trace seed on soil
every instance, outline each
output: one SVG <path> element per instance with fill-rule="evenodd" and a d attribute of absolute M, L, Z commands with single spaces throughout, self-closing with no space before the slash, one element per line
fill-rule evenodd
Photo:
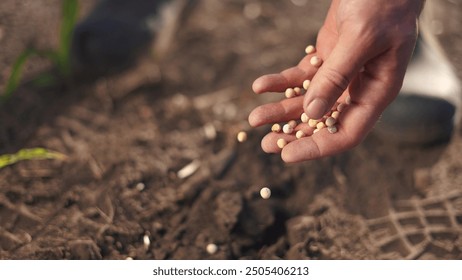
<path fill-rule="evenodd" d="M 285 139 L 281 138 L 277 140 L 277 145 L 280 149 L 284 148 L 287 144 L 287 141 Z"/>
<path fill-rule="evenodd" d="M 281 125 L 277 123 L 276 123 L 272 125 L 271 130 L 272 132 L 276 132 L 277 133 L 281 131 Z"/>
<path fill-rule="evenodd" d="M 315 52 L 315 47 L 312 45 L 308 45 L 305 50 L 306 55 L 307 54 L 311 54 Z"/>
<path fill-rule="evenodd" d="M 325 121 L 325 125 L 329 127 L 333 126 L 336 122 L 336 119 L 331 116 L 332 117 L 328 117 Z"/>
<path fill-rule="evenodd" d="M 241 143 L 246 141 L 248 137 L 247 138 L 247 133 L 245 131 L 241 131 L 237 134 L 237 138 L 238 142 L 242 142 Z"/>
<path fill-rule="evenodd" d="M 135 187 L 136 190 L 140 192 L 144 190 L 145 188 L 145 184 L 141 182 L 139 182 Z"/>
<path fill-rule="evenodd" d="M 179 179 L 183 179 L 188 177 L 195 173 L 199 168 L 201 164 L 199 160 L 193 160 L 192 162 L 185 166 L 177 172 L 177 176 Z"/>
<path fill-rule="evenodd" d="M 292 88 L 287 88 L 285 92 L 286 99 L 287 98 L 292 98 L 296 96 L 296 93 L 294 89 Z"/>
<path fill-rule="evenodd" d="M 317 126 L 318 122 L 317 120 L 313 119 L 309 119 L 308 124 L 311 128 L 315 128 Z"/>
<path fill-rule="evenodd" d="M 288 123 L 284 125 L 282 129 L 285 134 L 290 134 L 292 133 L 294 128 L 289 124 Z"/>
<path fill-rule="evenodd" d="M 309 119 L 307 115 L 305 114 L 307 113 L 302 113 L 301 117 L 301 121 L 304 123 L 308 123 Z"/>
<path fill-rule="evenodd" d="M 340 113 L 337 111 L 333 111 L 331 115 L 332 118 L 337 119 L 338 119 Z"/>
<path fill-rule="evenodd" d="M 209 243 L 206 247 L 206 249 L 207 253 L 211 255 L 215 254 L 218 250 L 218 246 L 217 245 L 213 243 Z"/>
<path fill-rule="evenodd" d="M 335 126 L 330 126 L 326 129 L 331 133 L 332 133 L 332 134 L 337 132 L 338 130 L 336 126 L 334 125 Z"/>
<path fill-rule="evenodd" d="M 303 87 L 306 91 L 307 90 L 310 84 L 310 80 L 305 80 L 303 83 Z"/>
<path fill-rule="evenodd" d="M 146 249 L 148 249 L 150 245 L 151 241 L 150 243 L 150 239 L 148 235 L 149 234 L 145 234 L 143 237 L 143 244 Z"/>
<path fill-rule="evenodd" d="M 310 63 L 310 64 L 316 67 L 317 67 L 321 66 L 322 62 L 322 59 L 318 58 L 320 57 L 314 56 L 312 58 L 311 56 Z"/>
<path fill-rule="evenodd" d="M 318 122 L 316 126 L 316 128 L 320 130 L 321 129 L 326 127 L 326 125 L 322 122 Z"/>
<path fill-rule="evenodd" d="M 296 138 L 298 139 L 302 138 L 306 136 L 304 132 L 300 130 L 296 132 Z"/>
<path fill-rule="evenodd" d="M 269 199 L 271 195 L 271 191 L 268 187 L 264 187 L 260 190 L 260 194 L 263 199 Z"/>

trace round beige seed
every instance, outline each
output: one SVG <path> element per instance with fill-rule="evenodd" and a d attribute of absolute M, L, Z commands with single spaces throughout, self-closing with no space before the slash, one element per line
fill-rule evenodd
<path fill-rule="evenodd" d="M 260 194 L 263 199 L 269 199 L 271 195 L 271 191 L 268 187 L 264 187 L 260 190 Z"/>
<path fill-rule="evenodd" d="M 272 125 L 271 130 L 272 132 L 276 132 L 277 133 L 281 131 L 281 129 L 282 129 L 280 124 L 276 123 Z"/>
<path fill-rule="evenodd" d="M 246 141 L 248 137 L 246 132 L 245 131 L 241 131 L 237 134 L 237 138 L 238 142 L 242 142 L 241 143 Z"/>
<path fill-rule="evenodd" d="M 289 124 L 285 124 L 282 129 L 285 134 L 290 134 L 292 133 L 294 128 Z"/>
<path fill-rule="evenodd" d="M 313 131 L 313 134 L 317 133 L 317 132 L 321 130 L 317 128 Z"/>
<path fill-rule="evenodd" d="M 336 126 L 334 125 L 335 126 L 330 126 L 326 129 L 331 133 L 332 133 L 332 134 L 337 132 L 338 130 Z"/>
<path fill-rule="evenodd" d="M 348 95 L 345 99 L 345 104 L 350 105 L 351 103 L 351 97 L 349 96 Z"/>
<path fill-rule="evenodd" d="M 335 118 L 333 119 L 338 119 L 338 118 L 340 114 L 338 111 L 333 111 L 331 115 L 331 117 Z"/>
<path fill-rule="evenodd" d="M 306 136 L 304 132 L 300 130 L 296 132 L 296 138 L 298 139 L 302 138 Z"/>
<path fill-rule="evenodd" d="M 296 96 L 296 93 L 294 89 L 292 88 L 287 88 L 285 92 L 286 99 L 287 98 L 292 98 Z"/>
<path fill-rule="evenodd" d="M 314 56 L 312 58 L 311 56 L 310 63 L 310 64 L 316 67 L 317 67 L 321 66 L 322 62 L 322 59 L 318 58 L 320 57 Z"/>
<path fill-rule="evenodd" d="M 311 128 L 315 128 L 317 126 L 318 122 L 317 120 L 313 119 L 309 119 L 308 124 Z"/>
<path fill-rule="evenodd" d="M 345 109 L 347 105 L 343 103 L 340 103 L 337 107 L 337 111 L 341 112 Z"/>
<path fill-rule="evenodd" d="M 329 127 L 333 126 L 336 122 L 336 119 L 331 116 L 332 117 L 328 117 L 325 121 L 325 125 Z"/>
<path fill-rule="evenodd" d="M 308 123 L 309 119 L 307 115 L 305 114 L 307 113 L 302 113 L 301 117 L 301 121 L 304 123 Z"/>
<path fill-rule="evenodd" d="M 305 80 L 303 83 L 303 87 L 306 91 L 307 90 L 309 86 L 311 81 L 309 80 Z"/>
<path fill-rule="evenodd" d="M 295 128 L 297 126 L 297 122 L 294 120 L 292 120 L 288 122 L 288 124 L 291 128 Z"/>
<path fill-rule="evenodd" d="M 211 243 L 207 245 L 206 248 L 207 253 L 211 255 L 215 254 L 218 250 L 218 246 L 215 244 Z"/>
<path fill-rule="evenodd" d="M 315 52 L 315 47 L 312 45 L 308 45 L 305 50 L 305 51 L 306 54 L 310 54 Z"/>
<path fill-rule="evenodd" d="M 299 96 L 303 94 L 302 89 L 299 87 L 295 87 L 294 90 L 296 96 Z"/>
<path fill-rule="evenodd" d="M 277 140 L 277 146 L 282 149 L 283 148 L 287 145 L 287 141 L 285 139 L 281 138 Z"/>
<path fill-rule="evenodd" d="M 318 122 L 316 126 L 317 129 L 321 129 L 326 127 L 325 123 L 322 122 Z"/>

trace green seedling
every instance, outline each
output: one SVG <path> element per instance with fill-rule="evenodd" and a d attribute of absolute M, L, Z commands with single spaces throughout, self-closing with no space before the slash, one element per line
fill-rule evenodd
<path fill-rule="evenodd" d="M 78 9 L 78 0 L 62 0 L 62 15 L 60 29 L 60 36 L 59 45 L 56 50 L 49 50 L 43 51 L 32 48 L 28 48 L 20 54 L 13 65 L 9 79 L 7 81 L 4 92 L 0 97 L 0 103 L 2 103 L 9 99 L 18 86 L 21 78 L 24 66 L 30 57 L 35 56 L 44 57 L 50 60 L 56 67 L 60 76 L 66 80 L 69 76 L 71 71 L 70 58 L 70 53 L 73 30 L 77 21 Z M 37 78 L 36 83 L 38 85 L 48 85 L 54 83 L 55 81 L 53 77 L 49 75 L 42 75 Z"/>
<path fill-rule="evenodd" d="M 0 169 L 5 167 L 16 163 L 21 161 L 32 160 L 38 160 L 53 159 L 62 160 L 67 159 L 65 155 L 58 152 L 53 151 L 43 148 L 33 148 L 29 149 L 22 149 L 18 151 L 18 152 L 14 154 L 10 154 L 0 155 Z"/>

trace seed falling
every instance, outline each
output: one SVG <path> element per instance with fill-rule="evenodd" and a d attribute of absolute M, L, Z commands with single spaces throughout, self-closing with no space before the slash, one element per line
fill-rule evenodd
<path fill-rule="evenodd" d="M 206 247 L 206 249 L 207 253 L 211 255 L 215 254 L 218 250 L 218 246 L 217 245 L 213 243 L 209 243 Z"/>
<path fill-rule="evenodd" d="M 268 187 L 264 187 L 260 190 L 260 194 L 262 198 L 266 200 L 267 199 L 269 199 L 271 195 L 271 191 Z"/>
<path fill-rule="evenodd" d="M 331 116 L 332 117 L 328 117 L 325 121 L 325 125 L 329 127 L 333 126 L 336 122 L 336 119 Z"/>
<path fill-rule="evenodd" d="M 277 133 L 281 131 L 281 129 L 282 129 L 280 124 L 276 123 L 272 125 L 271 130 L 272 132 L 276 132 Z"/>
<path fill-rule="evenodd" d="M 287 98 L 292 98 L 296 96 L 296 93 L 294 89 L 292 88 L 287 88 L 285 92 L 286 99 Z"/>
<path fill-rule="evenodd" d="M 338 130 L 336 126 L 334 124 L 333 126 L 329 126 L 327 129 L 329 132 L 333 134 L 337 132 Z"/>
<path fill-rule="evenodd" d="M 307 90 L 309 86 L 311 81 L 309 80 L 305 80 L 303 83 L 303 87 L 306 91 Z"/>
<path fill-rule="evenodd" d="M 281 149 L 282 149 L 287 145 L 287 141 L 285 139 L 281 138 L 277 140 L 277 146 Z"/>
<path fill-rule="evenodd" d="M 316 67 L 317 67 L 321 66 L 322 62 L 322 61 L 319 57 L 315 56 L 313 56 L 312 58 L 311 56 L 310 63 L 310 64 Z"/>
<path fill-rule="evenodd" d="M 301 117 L 301 121 L 304 123 L 308 123 L 309 119 L 307 115 L 305 114 L 307 113 L 302 113 Z"/>
<path fill-rule="evenodd" d="M 238 142 L 240 142 L 241 143 L 246 141 L 248 137 L 246 132 L 245 131 L 241 131 L 237 134 L 237 138 Z"/>
<path fill-rule="evenodd" d="M 300 130 L 296 132 L 296 138 L 299 139 L 304 137 L 307 135 L 302 131 Z"/>
<path fill-rule="evenodd" d="M 294 128 L 289 124 L 288 123 L 284 125 L 282 129 L 285 134 L 290 134 L 292 133 Z"/>
<path fill-rule="evenodd" d="M 309 119 L 308 124 L 311 128 L 315 128 L 317 126 L 318 122 L 317 120 L 313 119 Z"/>
<path fill-rule="evenodd" d="M 307 54 L 311 54 L 315 52 L 315 47 L 312 45 L 308 45 L 305 50 L 306 55 Z"/>

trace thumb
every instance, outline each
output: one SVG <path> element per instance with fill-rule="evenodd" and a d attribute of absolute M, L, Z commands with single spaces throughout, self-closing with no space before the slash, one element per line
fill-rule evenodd
<path fill-rule="evenodd" d="M 363 65 L 365 61 L 364 57 L 365 53 L 349 40 L 340 40 L 344 38 L 339 38 L 339 41 L 317 72 L 313 78 L 305 96 L 304 103 L 305 112 L 309 118 L 316 119 L 320 119 L 330 110 L 337 100 L 348 87 L 354 77 Z"/>

